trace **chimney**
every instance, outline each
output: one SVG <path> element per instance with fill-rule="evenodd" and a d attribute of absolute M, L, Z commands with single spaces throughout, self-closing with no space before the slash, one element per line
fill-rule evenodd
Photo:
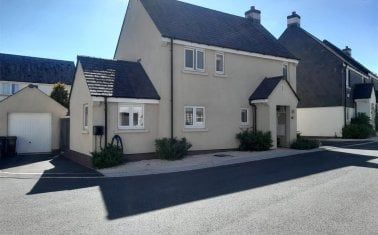
<path fill-rule="evenodd" d="M 347 46 L 346 47 L 346 48 L 342 50 L 345 54 L 351 57 L 352 55 L 352 49 Z"/>
<path fill-rule="evenodd" d="M 300 26 L 301 17 L 294 11 L 293 10 L 292 14 L 287 17 L 287 26 L 289 27 L 293 26 L 297 27 L 301 27 Z"/>
<path fill-rule="evenodd" d="M 245 16 L 247 19 L 251 19 L 252 21 L 256 23 L 260 23 L 261 21 L 261 11 L 256 9 L 255 6 L 252 6 L 251 9 L 246 12 L 245 11 Z"/>

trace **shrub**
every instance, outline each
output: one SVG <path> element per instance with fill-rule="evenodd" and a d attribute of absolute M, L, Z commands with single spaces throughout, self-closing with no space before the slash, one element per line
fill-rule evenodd
<path fill-rule="evenodd" d="M 69 107 L 69 93 L 66 88 L 65 85 L 66 84 L 58 83 L 54 85 L 53 90 L 51 93 L 50 97 L 55 100 L 62 105 L 67 108 Z"/>
<path fill-rule="evenodd" d="M 236 135 L 236 137 L 239 141 L 240 142 L 239 149 L 241 151 L 264 151 L 268 150 L 273 146 L 272 143 L 273 143 L 270 132 L 265 132 L 265 133 L 260 131 L 256 132 L 248 130 L 246 130 Z"/>
<path fill-rule="evenodd" d="M 297 139 L 291 146 L 292 149 L 307 150 L 318 148 L 320 146 L 320 142 L 317 140 L 307 139 L 300 136 L 299 135 Z"/>
<path fill-rule="evenodd" d="M 103 149 L 101 151 L 92 153 L 92 162 L 95 167 L 99 169 L 107 168 L 115 166 L 122 164 L 122 160 L 123 154 L 121 148 L 118 147 L 114 145 L 109 144 Z"/>
<path fill-rule="evenodd" d="M 357 116 L 357 117 L 351 119 L 351 124 L 367 125 L 371 125 L 370 118 L 364 113 L 359 113 Z"/>
<path fill-rule="evenodd" d="M 365 139 L 370 137 L 374 135 L 374 129 L 371 125 L 357 124 L 349 124 L 351 125 L 346 125 L 342 130 L 342 132 L 343 138 L 360 139 Z"/>
<path fill-rule="evenodd" d="M 162 138 L 164 139 L 159 139 L 155 140 L 156 153 L 159 158 L 161 159 L 173 161 L 174 160 L 178 160 L 183 158 L 187 155 L 188 151 L 192 146 L 189 142 L 187 142 L 186 138 L 179 140 L 176 138 Z"/>

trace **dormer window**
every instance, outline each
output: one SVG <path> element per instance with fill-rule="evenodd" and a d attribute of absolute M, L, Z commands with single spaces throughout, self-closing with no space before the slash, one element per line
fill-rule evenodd
<path fill-rule="evenodd" d="M 200 49 L 190 48 L 186 48 L 185 51 L 185 69 L 187 70 L 191 70 L 195 71 L 204 72 L 205 68 L 205 54 L 204 50 Z"/>

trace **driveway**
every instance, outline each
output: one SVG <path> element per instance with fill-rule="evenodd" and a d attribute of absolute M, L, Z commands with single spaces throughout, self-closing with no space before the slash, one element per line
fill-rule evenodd
<path fill-rule="evenodd" d="M 378 223 L 378 177 L 377 142 L 351 148 L 335 148 L 331 150 L 280 158 L 185 172 L 146 176 L 118 178 L 105 178 L 78 168 L 72 172 L 76 177 L 42 177 L 34 178 L 7 176 L 2 176 L 0 191 L 0 234 L 17 233 L 25 234 L 48 233 L 76 233 L 147 234 L 166 233 L 170 234 L 215 233 L 259 233 L 268 234 L 317 233 L 354 234 L 359 233 L 376 234 Z M 29 167 L 25 165 L 11 168 L 0 167 L 4 170 L 18 171 L 20 167 Z M 58 159 L 46 160 L 59 169 L 60 164 L 50 162 Z M 50 173 L 59 171 L 48 168 Z"/>

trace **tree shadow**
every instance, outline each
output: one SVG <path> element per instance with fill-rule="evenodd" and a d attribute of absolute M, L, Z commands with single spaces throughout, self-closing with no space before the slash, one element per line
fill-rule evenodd
<path fill-rule="evenodd" d="M 28 194 L 29 195 L 67 190 L 73 190 L 97 186 L 99 187 L 108 213 L 107 218 L 112 220 L 157 210 L 191 202 L 266 186 L 295 179 L 351 166 L 364 167 L 377 169 L 378 165 L 370 162 L 374 157 L 324 151 L 315 153 L 303 154 L 294 156 L 219 167 L 185 172 L 156 175 L 120 178 L 103 178 L 93 173 L 84 175 L 89 177 L 80 179 L 76 178 L 69 179 L 65 178 L 59 178 L 51 179 L 42 177 Z"/>

